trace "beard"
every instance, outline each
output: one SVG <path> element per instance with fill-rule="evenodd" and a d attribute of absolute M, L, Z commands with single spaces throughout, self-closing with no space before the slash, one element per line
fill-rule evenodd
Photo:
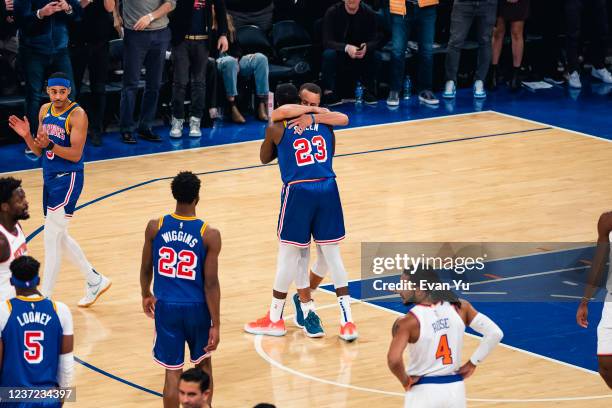
<path fill-rule="evenodd" d="M 30 218 L 30 214 L 26 211 L 24 211 L 21 213 L 16 215 L 15 218 L 16 221 L 25 220 L 29 219 Z"/>

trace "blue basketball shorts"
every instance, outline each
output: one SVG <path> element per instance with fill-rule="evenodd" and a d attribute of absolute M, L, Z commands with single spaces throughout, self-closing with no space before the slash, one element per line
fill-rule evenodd
<path fill-rule="evenodd" d="M 325 244 L 337 242 L 343 239 L 345 235 L 345 231 L 342 207 L 335 177 L 317 180 L 292 182 L 284 186 L 281 193 L 281 206 L 279 216 L 277 234 L 281 242 L 297 246 L 304 247 L 310 244 L 312 236 L 317 244 Z"/>
<path fill-rule="evenodd" d="M 209 333 L 211 322 L 209 311 L 206 303 L 171 303 L 158 300 L 155 307 L 155 337 L 153 351 L 153 357 L 155 361 L 167 369 L 181 369 L 184 364 L 185 341 L 187 342 L 190 352 L 190 361 L 195 364 L 200 363 L 206 356 L 204 349 L 208 343 Z"/>
<path fill-rule="evenodd" d="M 45 217 L 48 211 L 55 211 L 64 208 L 66 216 L 71 217 L 75 211 L 76 205 L 82 191 L 84 182 L 84 173 L 81 171 L 72 171 L 74 172 L 57 173 L 44 177 L 43 196 L 43 209 Z"/>

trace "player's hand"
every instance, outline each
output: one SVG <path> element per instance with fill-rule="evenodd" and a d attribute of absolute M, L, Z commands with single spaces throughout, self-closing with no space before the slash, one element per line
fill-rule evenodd
<path fill-rule="evenodd" d="M 293 119 L 288 122 L 288 127 L 294 129 L 294 134 L 301 135 L 305 129 L 313 124 L 313 120 L 310 114 L 304 114 L 297 118 Z"/>
<path fill-rule="evenodd" d="M 219 328 L 215 326 L 212 326 L 209 331 L 209 336 L 208 343 L 204 350 L 206 353 L 210 353 L 215 350 L 216 350 L 220 340 L 219 335 Z"/>
<path fill-rule="evenodd" d="M 469 378 L 474 372 L 476 368 L 476 366 L 470 361 L 468 361 L 459 369 L 458 374 L 462 376 L 464 380 L 465 379 Z"/>
<path fill-rule="evenodd" d="M 347 45 L 346 48 L 346 52 L 352 60 L 358 58 L 356 57 L 358 50 L 359 49 L 355 46 L 351 45 Z"/>
<path fill-rule="evenodd" d="M 43 149 L 47 148 L 50 142 L 47 132 L 41 129 L 37 132 L 36 138 L 34 140 L 35 145 L 40 148 Z"/>
<path fill-rule="evenodd" d="M 143 296 L 142 302 L 143 310 L 146 316 L 151 317 L 149 318 L 154 318 L 156 300 L 155 296 L 151 295 L 148 296 L 144 297 Z"/>
<path fill-rule="evenodd" d="M 576 320 L 578 325 L 584 328 L 588 328 L 588 303 L 583 301 L 582 301 L 579 306 L 576 315 Z"/>
<path fill-rule="evenodd" d="M 143 30 L 149 26 L 153 20 L 150 18 L 149 14 L 142 16 L 136 23 L 133 28 L 138 31 Z"/>
<path fill-rule="evenodd" d="M 322 107 L 314 107 L 315 112 L 314 113 L 320 114 L 329 113 L 330 111 L 329 109 Z"/>
<path fill-rule="evenodd" d="M 56 13 L 57 12 L 62 11 L 62 9 L 60 5 L 60 2 L 56 1 L 54 1 L 49 3 L 40 9 L 39 14 L 40 17 L 45 17 L 50 16 Z"/>
<path fill-rule="evenodd" d="M 23 117 L 23 120 L 12 114 L 9 118 L 9 127 L 15 131 L 19 136 L 25 139 L 30 133 L 30 127 L 29 122 L 26 116 Z"/>
<path fill-rule="evenodd" d="M 220 54 L 227 52 L 229 48 L 229 44 L 226 36 L 224 35 L 220 37 L 219 38 L 217 44 L 217 50 L 218 48 Z"/>

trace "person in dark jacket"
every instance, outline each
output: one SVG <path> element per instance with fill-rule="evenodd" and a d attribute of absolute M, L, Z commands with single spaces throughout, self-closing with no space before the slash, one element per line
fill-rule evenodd
<path fill-rule="evenodd" d="M 14 15 L 19 31 L 19 56 L 24 72 L 26 85 L 25 108 L 30 127 L 35 133 L 38 128 L 38 118 L 41 95 L 45 79 L 45 72 L 49 70 L 65 72 L 73 83 L 73 72 L 68 50 L 68 22 L 76 20 L 80 17 L 82 10 L 78 0 L 19 0 L 14 2 Z"/>
<path fill-rule="evenodd" d="M 169 26 L 172 33 L 173 88 L 172 95 L 172 117 L 169 137 L 178 138 L 182 136 L 185 113 L 184 103 L 187 85 L 191 76 L 191 98 L 189 128 L 189 137 L 201 137 L 201 120 L 204 112 L 206 91 L 205 90 L 206 74 L 210 47 L 212 23 L 212 8 L 213 5 L 221 23 L 218 28 L 219 35 L 216 41 L 216 48 L 221 52 L 226 52 L 228 48 L 226 17 L 224 0 L 178 0 L 175 10 L 169 15 L 170 21 Z"/>
<path fill-rule="evenodd" d="M 15 23 L 13 14 L 14 8 L 14 0 L 0 0 L 0 95 L 9 95 L 13 94 L 17 91 L 18 81 L 16 73 L 16 59 L 18 47 L 17 36 L 17 27 Z"/>
<path fill-rule="evenodd" d="M 352 73 L 362 80 L 365 87 L 363 97 L 365 103 L 372 104 L 378 103 L 375 94 L 375 66 L 374 51 L 381 46 L 384 39 L 383 31 L 379 29 L 376 14 L 367 6 L 362 5 L 360 0 L 346 0 L 329 8 L 325 14 L 323 21 L 323 36 L 322 79 L 324 91 L 324 104 L 331 106 L 340 103 L 340 99 L 337 95 L 335 79 L 340 66 L 344 66 L 348 72 Z"/>

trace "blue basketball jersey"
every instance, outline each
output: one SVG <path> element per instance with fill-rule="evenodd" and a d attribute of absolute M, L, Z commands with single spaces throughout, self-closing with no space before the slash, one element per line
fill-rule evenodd
<path fill-rule="evenodd" d="M 153 259 L 154 281 L 153 290 L 157 299 L 167 302 L 181 303 L 186 302 L 205 302 L 204 287 L 204 263 L 207 251 L 204 246 L 202 237 L 207 224 L 203 221 L 194 217 L 182 217 L 171 213 L 161 218 L 158 232 L 153 241 Z"/>
<path fill-rule="evenodd" d="M 0 387 L 52 387 L 57 386 L 57 373 L 62 341 L 63 331 L 56 309 L 55 303 L 46 298 L 33 298 L 17 297 L 9 300 L 10 316 L 1 334 L 4 347 L 2 369 L 0 376 Z"/>
<path fill-rule="evenodd" d="M 324 178 L 331 178 L 335 177 L 332 165 L 333 153 L 333 132 L 327 125 L 319 124 L 315 124 L 305 129 L 301 135 L 295 134 L 293 129 L 287 128 L 285 123 L 285 129 L 282 137 L 277 147 L 278 158 L 278 162 L 281 174 L 281 178 L 284 184 L 288 184 L 295 181 L 319 179 Z"/>
<path fill-rule="evenodd" d="M 63 112 L 55 113 L 51 103 L 42 120 L 42 126 L 49 136 L 50 141 L 59 146 L 67 147 L 71 147 L 70 134 L 70 117 L 72 113 L 79 106 L 76 102 L 72 102 Z M 59 173 L 65 173 L 83 170 L 83 158 L 77 163 L 62 158 L 50 151 L 44 150 L 43 155 L 43 175 L 50 176 Z"/>

